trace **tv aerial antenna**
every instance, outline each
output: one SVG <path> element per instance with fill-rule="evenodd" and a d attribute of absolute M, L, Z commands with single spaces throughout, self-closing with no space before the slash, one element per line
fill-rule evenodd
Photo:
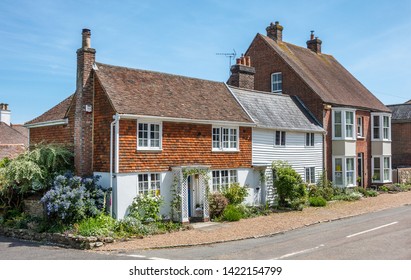
<path fill-rule="evenodd" d="M 226 57 L 228 57 L 229 61 L 229 74 L 230 76 L 230 71 L 232 63 L 232 60 L 233 62 L 237 54 L 234 48 L 232 53 L 216 53 L 216 55 L 222 55 Z"/>

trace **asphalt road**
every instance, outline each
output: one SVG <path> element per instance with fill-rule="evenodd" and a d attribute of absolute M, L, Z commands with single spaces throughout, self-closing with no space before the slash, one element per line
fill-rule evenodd
<path fill-rule="evenodd" d="M 22 241 L 0 237 L 0 260 L 114 260 L 181 259 L 200 260 L 204 259 L 213 260 L 234 260 L 238 259 L 263 260 L 279 259 L 308 260 L 401 260 L 411 260 L 411 205 L 386 210 L 331 222 L 314 225 L 270 237 L 223 243 L 206 246 L 201 246 L 181 248 L 118 252 L 109 254 L 60 248 L 61 247 L 43 245 L 39 243 Z"/>
<path fill-rule="evenodd" d="M 276 259 L 309 260 L 395 260 L 403 259 L 411 261 L 411 205 L 391 209 L 326 223 L 318 224 L 269 237 L 217 244 L 207 246 L 127 252 L 128 256 L 139 258 L 188 259 L 211 259 L 218 260 L 222 259 L 231 260 L 241 259 L 260 260 Z"/>

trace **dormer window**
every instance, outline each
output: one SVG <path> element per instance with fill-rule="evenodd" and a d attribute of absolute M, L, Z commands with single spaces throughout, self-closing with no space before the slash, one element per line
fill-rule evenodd
<path fill-rule="evenodd" d="M 276 72 L 271 75 L 272 88 L 272 92 L 279 93 L 283 92 L 282 91 L 282 73 L 280 72 Z"/>

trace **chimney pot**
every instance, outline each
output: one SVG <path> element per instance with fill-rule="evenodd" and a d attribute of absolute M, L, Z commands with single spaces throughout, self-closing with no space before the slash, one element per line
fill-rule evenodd
<path fill-rule="evenodd" d="M 246 61 L 246 66 L 252 67 L 251 66 L 251 60 L 250 56 L 247 56 L 245 57 Z"/>
<path fill-rule="evenodd" d="M 82 48 L 91 48 L 91 43 L 90 39 L 91 35 L 90 29 L 83 29 L 82 32 Z"/>
<path fill-rule="evenodd" d="M 309 31 L 311 32 L 310 39 L 311 40 L 315 39 L 314 38 L 314 30 L 311 30 L 313 31 Z"/>
<path fill-rule="evenodd" d="M 236 60 L 236 64 L 239 64 L 237 65 L 241 64 L 241 58 L 237 58 Z"/>
<path fill-rule="evenodd" d="M 321 53 L 321 48 L 322 42 L 319 38 L 314 36 L 314 31 L 311 31 L 310 40 L 307 41 L 307 48 L 316 53 Z"/>

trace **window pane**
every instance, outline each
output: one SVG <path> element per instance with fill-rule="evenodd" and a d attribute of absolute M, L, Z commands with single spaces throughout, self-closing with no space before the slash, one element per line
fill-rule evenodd
<path fill-rule="evenodd" d="M 221 187 L 228 187 L 229 183 L 229 175 L 228 170 L 222 170 L 221 172 L 220 170 L 221 176 Z"/>
<path fill-rule="evenodd" d="M 220 143 L 221 139 L 220 132 L 220 128 L 213 128 L 212 131 L 212 135 L 213 133 L 212 138 L 213 139 L 212 142 L 213 148 L 220 148 Z"/>
<path fill-rule="evenodd" d="M 214 192 L 219 191 L 220 183 L 220 172 L 218 171 L 212 171 L 212 178 L 213 190 Z"/>
<path fill-rule="evenodd" d="M 353 112 L 347 112 L 345 113 L 346 119 L 346 137 L 352 138 L 353 136 L 353 126 L 354 122 L 353 118 Z"/>
<path fill-rule="evenodd" d="M 380 120 L 379 116 L 373 116 L 373 139 L 380 139 L 380 125 L 379 120 Z"/>
<path fill-rule="evenodd" d="M 282 74 L 280 73 L 276 73 L 272 74 L 272 90 L 273 92 L 277 92 L 282 90 Z"/>
<path fill-rule="evenodd" d="M 340 111 L 335 111 L 334 114 L 334 136 L 338 138 L 341 137 L 342 137 L 342 120 L 341 115 L 342 117 L 342 112 Z"/>
<path fill-rule="evenodd" d="M 230 148 L 237 148 L 237 129 L 230 129 Z"/>
<path fill-rule="evenodd" d="M 311 133 L 311 146 L 314 146 L 314 133 Z"/>
<path fill-rule="evenodd" d="M 334 169 L 335 184 L 339 186 L 343 185 L 343 181 L 342 172 L 343 171 L 342 164 L 342 159 L 340 158 L 336 158 L 334 164 L 335 165 Z"/>
<path fill-rule="evenodd" d="M 229 129 L 227 128 L 222 128 L 222 143 L 223 148 L 229 148 Z"/>
<path fill-rule="evenodd" d="M 275 145 L 280 145 L 281 141 L 281 135 L 280 131 L 276 131 L 275 140 Z"/>
<path fill-rule="evenodd" d="M 352 158 L 347 158 L 346 161 L 346 184 L 349 185 L 354 185 L 354 159 Z"/>
<path fill-rule="evenodd" d="M 375 181 L 379 181 L 381 180 L 380 167 L 380 158 L 378 157 L 374 157 L 373 160 L 374 165 L 373 176 L 373 180 Z"/>
<path fill-rule="evenodd" d="M 357 120 L 357 134 L 358 136 L 362 136 L 362 117 L 358 117 Z"/>
<path fill-rule="evenodd" d="M 237 170 L 230 170 L 230 183 L 234 183 L 238 182 L 237 175 Z"/>
<path fill-rule="evenodd" d="M 285 146 L 286 136 L 286 132 L 282 131 L 284 132 L 281 132 L 281 145 L 284 146 Z"/>

